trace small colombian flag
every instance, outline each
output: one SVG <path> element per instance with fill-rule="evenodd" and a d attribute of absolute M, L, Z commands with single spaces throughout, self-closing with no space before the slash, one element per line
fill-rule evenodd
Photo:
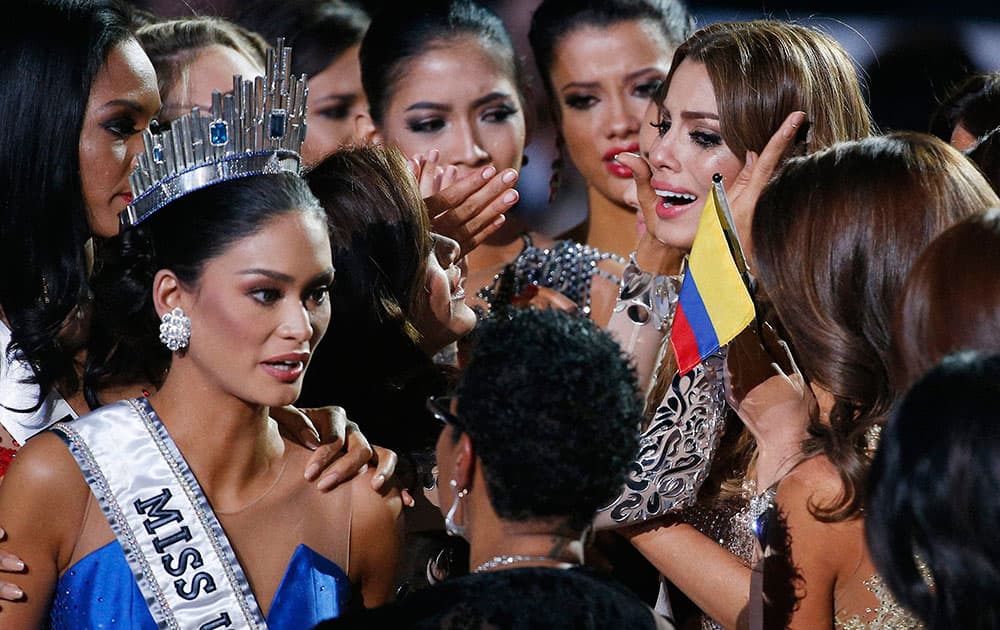
<path fill-rule="evenodd" d="M 688 260 L 687 268 L 682 283 L 671 332 L 671 342 L 677 359 L 679 373 L 683 375 L 734 338 L 754 320 L 755 308 L 745 280 L 746 264 L 735 230 L 722 187 L 720 175 L 716 175 L 706 201 Z"/>

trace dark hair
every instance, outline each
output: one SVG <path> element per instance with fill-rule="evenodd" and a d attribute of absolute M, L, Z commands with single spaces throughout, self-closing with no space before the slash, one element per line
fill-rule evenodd
<path fill-rule="evenodd" d="M 405 73 L 409 62 L 425 52 L 465 37 L 475 38 L 490 50 L 509 73 L 519 91 L 521 104 L 526 106 L 528 90 L 521 61 L 499 16 L 490 9 L 470 0 L 430 0 L 422 2 L 409 2 L 396 5 L 374 14 L 371 24 L 362 41 L 360 56 L 362 81 L 369 104 L 372 118 L 377 126 L 381 126 L 396 83 Z"/>
<path fill-rule="evenodd" d="M 995 191 L 1000 195 L 1000 125 L 982 136 L 974 146 L 965 151 L 968 158 L 980 169 Z"/>
<path fill-rule="evenodd" d="M 974 350 L 1000 352 L 1000 208 L 993 208 L 981 213 L 975 213 L 952 226 L 938 236 L 923 250 L 906 279 L 896 311 L 892 337 L 892 373 L 895 384 L 902 392 L 945 355 L 962 350 Z"/>
<path fill-rule="evenodd" d="M 579 532 L 590 524 L 597 510 L 614 496 L 624 483 L 627 464 L 635 457 L 642 414 L 642 403 L 633 367 L 615 340 L 591 321 L 554 310 L 512 309 L 503 316 L 484 319 L 473 333 L 471 356 L 457 387 L 457 415 L 471 439 L 476 456 L 481 460 L 492 506 L 502 518 L 518 521 L 541 519 L 564 519 L 569 527 Z"/>
<path fill-rule="evenodd" d="M 577 30 L 587 27 L 603 28 L 629 21 L 647 21 L 658 26 L 666 43 L 671 47 L 677 47 L 694 32 L 695 21 L 682 0 L 543 0 L 533 12 L 529 32 L 529 40 L 534 58 L 548 95 L 554 101 L 550 73 L 555 57 L 555 52 L 564 37 Z"/>
<path fill-rule="evenodd" d="M 979 138 L 1000 125 L 1000 72 L 972 74 L 955 87 L 942 101 L 933 114 L 930 124 L 930 131 L 945 140 L 949 140 L 955 127 L 961 125 L 974 137 Z"/>
<path fill-rule="evenodd" d="M 0 349 L 10 357 L 20 353 L 35 373 L 32 381 L 40 387 L 39 405 L 52 386 L 63 383 L 66 391 L 76 391 L 78 384 L 73 358 L 76 349 L 62 346 L 57 338 L 68 316 L 89 299 L 86 241 L 91 236 L 79 173 L 79 139 L 93 80 L 115 46 L 131 37 L 128 6 L 113 0 L 86 2 L 52 0 L 24 3 L 4 19 L 0 31 L 0 89 L 3 93 L 0 120 L 0 175 L 5 187 L 0 206 L 0 287 L 0 304 L 13 332 L 10 346 Z"/>
<path fill-rule="evenodd" d="M 783 324 L 805 378 L 829 391 L 834 400 L 828 423 L 813 421 L 804 449 L 807 455 L 824 453 L 839 472 L 845 489 L 840 500 L 814 511 L 818 517 L 835 521 L 853 516 L 860 508 L 868 461 L 868 429 L 884 420 L 898 395 L 889 378 L 889 343 L 893 311 L 905 278 L 920 251 L 940 232 L 965 216 L 997 204 L 997 198 L 975 167 L 958 151 L 929 134 L 900 132 L 838 144 L 805 157 L 791 158 L 765 188 L 757 204 L 752 229 L 756 271 Z"/>
<path fill-rule="evenodd" d="M 263 68 L 266 63 L 267 42 L 258 34 L 220 17 L 203 15 L 151 22 L 137 29 L 136 36 L 153 63 L 162 100 L 166 103 L 172 89 L 178 82 L 185 70 L 206 47 L 217 45 L 232 49 Z M 173 112 L 175 118 L 187 112 Z"/>
<path fill-rule="evenodd" d="M 426 265 L 432 248 L 427 210 L 410 173 L 403 152 L 387 144 L 339 148 L 307 173 L 308 183 L 330 217 L 336 279 L 331 290 L 332 324 L 323 344 L 316 351 L 298 403 L 304 406 L 342 405 L 373 442 L 403 451 L 419 450 L 431 446 L 438 427 L 423 408 L 427 396 L 443 388 L 439 372 L 419 345 L 419 334 L 415 326 L 415 302 L 423 293 Z"/>
<path fill-rule="evenodd" d="M 370 21 L 366 11 L 355 5 L 341 0 L 247 0 L 240 3 L 240 8 L 233 17 L 236 22 L 262 35 L 269 41 L 275 41 L 279 37 L 285 37 L 285 46 L 291 46 L 294 50 L 291 61 L 291 72 L 296 75 L 305 74 L 309 77 L 316 76 L 348 49 L 360 43 Z"/>
<path fill-rule="evenodd" d="M 105 386 L 144 383 L 161 384 L 172 354 L 158 339 L 159 320 L 154 309 L 152 290 L 154 276 L 159 269 L 171 269 L 184 285 L 194 287 L 199 282 L 204 265 L 239 240 L 257 233 L 273 218 L 292 211 L 315 213 L 326 224 L 326 215 L 302 178 L 289 172 L 245 177 L 218 183 L 185 195 L 163 207 L 140 225 L 126 230 L 108 242 L 107 253 L 94 278 L 95 303 L 86 377 L 88 395 L 96 401 L 93 391 Z"/>
<path fill-rule="evenodd" d="M 918 616 L 931 630 L 1000 628 L 1000 548 L 997 544 L 996 526 L 1000 519 L 1000 356 L 963 352 L 946 358 L 911 387 L 885 429 L 871 468 L 867 517 L 865 521 L 866 535 L 874 564 L 899 603 Z"/>

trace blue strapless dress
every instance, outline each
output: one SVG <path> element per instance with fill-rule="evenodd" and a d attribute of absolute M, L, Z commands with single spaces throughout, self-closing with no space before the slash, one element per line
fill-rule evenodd
<path fill-rule="evenodd" d="M 121 547 L 116 540 L 89 554 L 70 567 L 59 580 L 50 615 L 50 623 L 53 630 L 73 629 L 122 628 L 141 630 L 156 630 L 156 625 L 139 590 Z M 271 630 L 311 628 L 323 620 L 338 616 L 346 609 L 350 595 L 349 579 L 340 567 L 301 543 L 296 549 L 274 596 L 266 621 Z"/>

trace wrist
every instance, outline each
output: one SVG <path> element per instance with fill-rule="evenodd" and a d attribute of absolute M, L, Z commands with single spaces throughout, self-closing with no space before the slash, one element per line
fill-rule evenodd
<path fill-rule="evenodd" d="M 637 264 L 636 253 L 632 252 L 622 275 L 618 300 L 614 311 L 625 311 L 631 321 L 642 326 L 649 324 L 661 332 L 666 332 L 671 325 L 679 295 L 681 280 L 679 275 L 655 274 L 645 270 Z"/>
<path fill-rule="evenodd" d="M 674 275 L 680 272 L 682 261 L 687 252 L 665 243 L 656 238 L 648 229 L 640 237 L 634 255 L 635 262 L 642 270 L 657 275 Z"/>

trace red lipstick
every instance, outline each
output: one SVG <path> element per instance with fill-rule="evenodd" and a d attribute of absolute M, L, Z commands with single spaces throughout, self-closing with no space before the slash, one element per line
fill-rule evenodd
<path fill-rule="evenodd" d="M 606 168 L 613 176 L 624 179 L 632 177 L 632 171 L 627 167 L 615 161 L 614 157 L 623 152 L 630 152 L 635 153 L 639 151 L 639 147 L 638 143 L 633 143 L 626 146 L 614 147 L 606 152 L 603 156 L 602 160 Z"/>

